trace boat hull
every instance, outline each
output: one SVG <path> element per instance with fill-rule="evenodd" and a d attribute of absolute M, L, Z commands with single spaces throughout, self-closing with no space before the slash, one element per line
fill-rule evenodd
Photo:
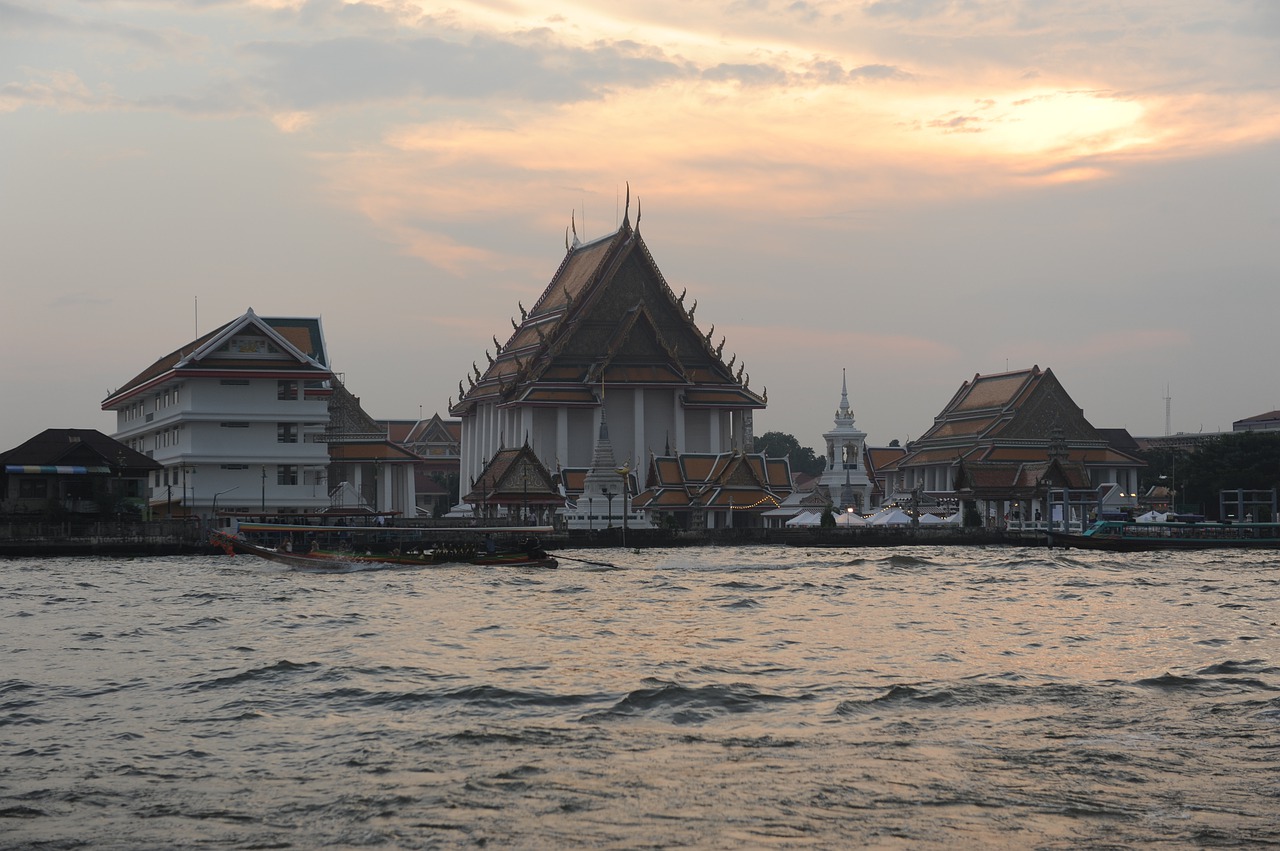
<path fill-rule="evenodd" d="M 319 572 L 348 572 L 381 568 L 426 566 L 456 564 L 472 564 L 483 566 L 554 568 L 558 566 L 557 560 L 543 553 L 512 552 L 477 555 L 471 558 L 460 558 L 454 553 L 439 554 L 428 551 L 407 554 L 367 555 L 318 551 L 307 553 L 297 553 L 260 546 L 238 537 L 215 532 L 213 542 L 230 554 L 252 555 L 297 569 Z"/>
<path fill-rule="evenodd" d="M 1083 534 L 1047 533 L 1047 544 L 1051 549 L 1056 547 L 1125 552 L 1160 551 L 1165 550 L 1180 551 L 1253 548 L 1270 549 L 1280 548 L 1280 524 L 1243 524 L 1235 525 L 1215 524 L 1142 524 L 1141 523 L 1100 523 Z"/>

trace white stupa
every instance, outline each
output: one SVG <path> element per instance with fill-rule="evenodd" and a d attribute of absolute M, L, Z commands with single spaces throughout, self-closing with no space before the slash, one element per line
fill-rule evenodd
<path fill-rule="evenodd" d="M 562 511 L 569 529 L 603 529 L 613 526 L 622 526 L 624 522 L 631 528 L 650 528 L 646 512 L 633 510 L 629 498 L 623 497 L 623 489 L 630 477 L 630 463 L 623 467 L 616 466 L 603 405 L 600 409 L 598 435 L 593 453 L 592 464 L 584 479 L 583 491 L 574 505 L 565 507 Z"/>
<path fill-rule="evenodd" d="M 839 512 L 851 507 L 860 512 L 867 511 L 870 504 L 873 486 L 867 475 L 864 460 L 864 450 L 866 434 L 856 427 L 853 413 L 849 406 L 847 387 L 847 375 L 842 369 L 842 388 L 840 405 L 835 415 L 834 428 L 824 434 L 826 445 L 826 466 L 819 480 L 818 487 L 826 492 L 834 508 Z"/>

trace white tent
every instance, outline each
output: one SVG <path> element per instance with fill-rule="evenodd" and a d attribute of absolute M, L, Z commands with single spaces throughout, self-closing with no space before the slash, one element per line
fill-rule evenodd
<path fill-rule="evenodd" d="M 882 526 L 901 525 L 909 525 L 913 519 L 899 508 L 893 508 L 886 511 L 882 511 L 870 520 L 870 525 Z"/>
<path fill-rule="evenodd" d="M 809 526 L 818 526 L 821 522 L 821 516 L 813 512 L 804 512 L 794 517 L 786 522 L 786 527 Z"/>
<path fill-rule="evenodd" d="M 930 513 L 922 513 L 919 518 L 920 525 L 944 525 L 949 523 L 951 521 Z"/>
<path fill-rule="evenodd" d="M 962 524 L 962 517 L 960 511 L 955 512 L 943 521 L 949 524 L 958 526 Z"/>
<path fill-rule="evenodd" d="M 1135 518 L 1135 521 L 1141 523 L 1158 523 L 1167 521 L 1167 514 L 1162 513 L 1152 510 Z"/>
<path fill-rule="evenodd" d="M 867 521 L 860 515 L 855 512 L 850 512 L 846 511 L 837 514 L 835 519 L 838 526 L 851 527 L 859 527 L 867 525 Z"/>

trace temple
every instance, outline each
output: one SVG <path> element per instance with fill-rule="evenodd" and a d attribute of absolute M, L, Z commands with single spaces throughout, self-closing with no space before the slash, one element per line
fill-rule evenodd
<path fill-rule="evenodd" d="M 566 256 L 542 293 L 528 310 L 519 303 L 520 317 L 505 344 L 493 338 L 495 352 L 486 352 L 487 367 L 482 371 L 475 363 L 449 413 L 461 420 L 461 492 L 473 491 L 490 462 L 503 450 L 526 446 L 560 480 L 586 483 L 584 472 L 606 463 L 595 475 L 612 477 L 619 489 L 630 477 L 615 470 L 644 470 L 651 456 L 752 450 L 752 412 L 766 407 L 767 395 L 749 390 L 750 377 L 735 355 L 723 361 L 724 338 L 715 341 L 714 326 L 704 334 L 695 323 L 696 301 L 688 305 L 667 284 L 639 232 L 639 209 L 634 229 L 629 221 L 629 201 L 619 230 L 587 244 L 566 233 Z M 606 434 L 614 461 L 595 463 L 601 433 Z M 602 494 L 607 489 L 602 479 L 594 489 Z"/>
<path fill-rule="evenodd" d="M 974 377 L 961 386 L 927 432 L 909 445 L 907 453 L 895 463 L 897 498 L 913 495 L 974 504 L 985 526 L 1000 525 L 1009 519 L 1037 519 L 1048 514 L 1049 492 L 1076 493 L 1082 507 L 1107 502 L 1118 510 L 1135 507 L 1139 472 L 1145 463 L 1112 445 L 1103 431 L 1092 426 L 1050 369 L 1033 368 Z"/>

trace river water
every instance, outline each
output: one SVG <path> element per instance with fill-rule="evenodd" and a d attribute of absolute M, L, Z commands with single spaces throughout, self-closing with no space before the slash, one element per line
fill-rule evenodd
<path fill-rule="evenodd" d="M 2 848 L 781 848 L 1016 848 L 1261 846 L 1280 843 L 1280 553 L 1113 554 L 1009 548 L 820 549 L 749 547 L 631 551 L 564 551 L 571 558 L 614 564 L 609 568 L 565 559 L 558 570 L 433 567 L 322 575 L 287 570 L 245 557 L 17 560 L 0 563 L 0 840 Z"/>

